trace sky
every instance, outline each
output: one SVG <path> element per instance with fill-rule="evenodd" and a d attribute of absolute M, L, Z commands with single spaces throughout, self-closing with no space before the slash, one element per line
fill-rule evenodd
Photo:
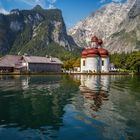
<path fill-rule="evenodd" d="M 35 5 L 39 4 L 40 5 L 44 8 L 47 9 L 52 8 L 56 8 L 61 9 L 63 14 L 64 20 L 66 24 L 67 28 L 69 28 L 73 26 L 79 21 L 90 15 L 90 14 L 94 12 L 100 8 L 104 5 L 109 4 L 107 3 L 115 2 L 117 3 L 127 1 L 125 0 L 0 0 L 0 12 L 7 14 L 8 14 L 9 11 L 13 9 L 32 9 Z"/>

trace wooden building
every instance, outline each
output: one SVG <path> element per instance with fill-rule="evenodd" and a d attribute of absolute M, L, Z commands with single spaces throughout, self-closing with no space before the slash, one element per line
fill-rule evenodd
<path fill-rule="evenodd" d="M 27 71 L 32 72 L 61 72 L 61 67 L 63 63 L 57 58 L 51 57 L 50 58 L 46 57 L 32 56 L 23 56 L 22 59 L 22 66 L 26 66 L 27 70 Z"/>
<path fill-rule="evenodd" d="M 0 59 L 0 71 L 3 72 L 14 72 L 16 68 L 17 65 L 20 65 L 21 67 L 21 56 L 9 55 L 7 55 L 1 58 Z"/>
<path fill-rule="evenodd" d="M 9 55 L 7 55 L 3 57 L 0 60 L 0 71 L 5 72 L 12 72 L 16 71 L 21 72 L 61 72 L 61 67 L 63 63 L 57 58 L 52 57 L 48 58 L 49 57 L 32 56 L 25 55 L 21 56 Z"/>

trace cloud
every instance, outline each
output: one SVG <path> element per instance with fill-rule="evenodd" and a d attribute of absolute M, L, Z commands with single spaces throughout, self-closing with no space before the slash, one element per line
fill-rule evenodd
<path fill-rule="evenodd" d="M 54 3 L 55 5 L 56 0 L 46 0 L 49 2 L 49 6 L 48 9 L 54 9 L 55 8 Z"/>
<path fill-rule="evenodd" d="M 122 2 L 122 0 L 111 0 L 114 2 Z"/>
<path fill-rule="evenodd" d="M 23 2 L 27 4 L 28 5 L 34 6 L 37 5 L 41 5 L 42 7 L 49 8 L 50 9 L 55 8 L 54 5 L 57 0 L 21 0 Z M 20 0 L 18 0 L 16 0 L 18 1 Z"/>
<path fill-rule="evenodd" d="M 113 2 L 119 3 L 123 1 L 124 0 L 110 0 Z M 108 1 L 106 0 L 100 0 L 100 3 L 104 3 Z"/>
<path fill-rule="evenodd" d="M 48 9 L 55 9 L 55 6 L 53 4 L 49 4 Z"/>
<path fill-rule="evenodd" d="M 20 0 L 22 2 L 26 3 L 26 4 L 31 6 L 40 5 L 43 7 L 46 7 L 46 3 L 45 0 Z M 16 0 L 18 1 L 20 1 L 18 0 Z"/>
<path fill-rule="evenodd" d="M 55 9 L 54 3 L 55 4 L 57 0 L 10 0 L 6 0 L 8 4 L 8 1 L 10 2 L 19 3 L 20 2 L 25 3 L 25 4 L 30 6 L 33 7 L 37 5 L 39 5 L 43 7 L 43 8 L 54 9 Z M 8 14 L 10 13 L 6 10 L 5 9 L 2 2 L 1 1 L 1 0 L 0 1 L 0 13 L 7 14 Z"/>
<path fill-rule="evenodd" d="M 3 8 L 2 2 L 0 0 L 0 13 L 8 15 L 6 14 L 9 14 L 9 12 Z"/>
<path fill-rule="evenodd" d="M 0 13 L 1 13 L 6 15 L 10 13 L 4 9 L 5 8 L 0 7 Z"/>
<path fill-rule="evenodd" d="M 47 0 L 49 3 L 54 4 L 56 1 L 57 0 Z"/>

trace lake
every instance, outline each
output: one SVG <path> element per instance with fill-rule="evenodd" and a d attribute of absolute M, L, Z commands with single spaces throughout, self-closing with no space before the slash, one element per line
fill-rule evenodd
<path fill-rule="evenodd" d="M 81 75 L 69 76 L 53 75 L 51 76 L 0 76 L 0 140 L 73 140 L 140 140 L 140 76 L 119 76 L 115 75 L 110 76 L 108 75 L 104 76 L 92 75 L 94 76 Z"/>

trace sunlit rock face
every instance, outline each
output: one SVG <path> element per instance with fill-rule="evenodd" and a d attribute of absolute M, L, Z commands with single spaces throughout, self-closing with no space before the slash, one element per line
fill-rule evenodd
<path fill-rule="evenodd" d="M 57 9 L 44 9 L 39 6 L 37 6 L 30 10 L 23 10 L 13 9 L 8 15 L 2 14 L 0 12 L 0 55 L 4 55 L 10 53 L 14 54 L 20 52 L 23 54 L 25 53 L 40 55 L 40 52 L 41 53 L 47 50 L 47 46 L 51 44 L 57 44 L 58 47 L 61 47 L 66 50 L 71 51 L 75 48 L 77 48 L 77 46 L 73 40 L 67 33 L 65 23 L 63 19 L 62 13 L 61 10 Z M 48 50 L 47 53 L 49 53 Z"/>
<path fill-rule="evenodd" d="M 20 22 L 16 21 L 11 21 L 10 25 L 10 29 L 13 31 L 17 32 L 22 30 L 23 28 L 22 24 Z"/>
<path fill-rule="evenodd" d="M 137 50 L 139 50 L 140 48 L 138 45 L 139 41 L 139 23 L 140 17 L 139 19 L 140 13 L 140 0 L 130 0 L 125 3 L 112 3 L 104 6 L 100 9 L 83 20 L 78 23 L 67 32 L 74 38 L 74 39 L 77 44 L 82 47 L 86 47 L 87 45 L 86 41 L 84 41 L 92 35 L 94 35 L 98 36 L 104 40 L 104 46 L 112 52 L 110 53 L 119 52 L 117 53 L 125 52 L 129 52 Z"/>

